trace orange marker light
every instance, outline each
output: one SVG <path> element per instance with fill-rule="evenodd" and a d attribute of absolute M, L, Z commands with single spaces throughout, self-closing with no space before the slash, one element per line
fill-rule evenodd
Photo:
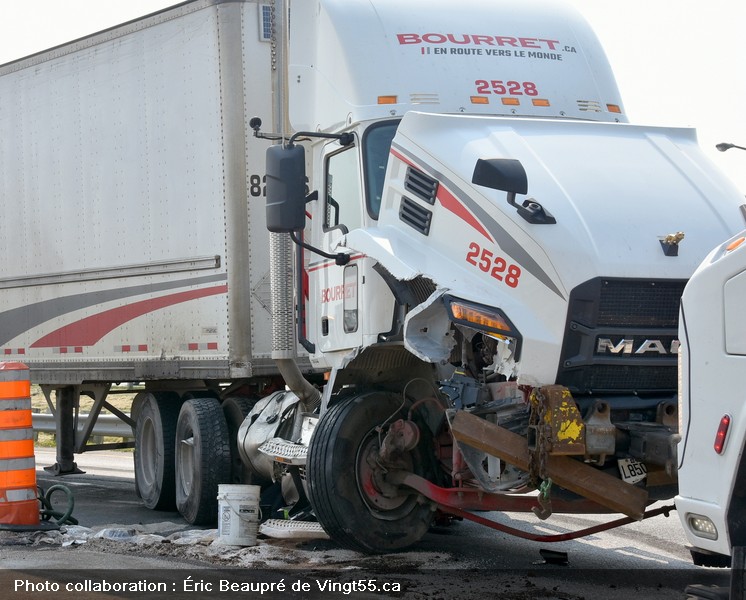
<path fill-rule="evenodd" d="M 504 105 L 516 106 L 520 105 L 520 101 L 518 98 L 506 97 L 501 98 L 503 106 Z"/>
<path fill-rule="evenodd" d="M 736 249 L 742 245 L 746 240 L 746 237 L 741 237 L 731 242 L 726 248 L 726 252 L 730 252 Z"/>
<path fill-rule="evenodd" d="M 397 96 L 393 95 L 389 95 L 387 96 L 378 96 L 378 103 L 379 105 L 386 104 L 397 104 L 398 99 Z"/>
<path fill-rule="evenodd" d="M 489 98 L 485 96 L 471 96 L 470 99 L 472 104 L 485 104 L 483 105 L 489 104 Z"/>
<path fill-rule="evenodd" d="M 613 104 L 606 104 L 607 108 L 609 112 L 621 114 L 621 107 L 617 105 Z"/>
<path fill-rule="evenodd" d="M 543 99 L 536 98 L 532 99 L 532 101 L 533 106 L 544 107 L 549 107 L 550 103 L 548 99 Z"/>
<path fill-rule="evenodd" d="M 481 310 L 475 307 L 467 306 L 462 304 L 452 303 L 451 308 L 454 317 L 459 320 L 495 330 L 499 330 L 509 332 L 511 328 L 507 322 L 494 312 Z"/>

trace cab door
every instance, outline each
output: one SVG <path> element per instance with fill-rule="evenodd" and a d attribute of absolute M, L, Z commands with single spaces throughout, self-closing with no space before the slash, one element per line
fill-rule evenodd
<path fill-rule="evenodd" d="M 334 352 L 359 347 L 362 341 L 360 294 L 361 276 L 361 257 L 352 255 L 346 265 L 337 265 L 334 259 L 326 258 L 314 254 L 309 257 L 307 267 L 309 291 L 307 321 L 309 332 L 317 352 Z M 346 233 L 363 225 L 363 193 L 359 147 L 355 144 L 342 148 L 335 142 L 325 145 L 322 153 L 323 177 L 312 229 L 312 236 L 320 249 L 331 254 L 338 254 L 337 244 Z"/>

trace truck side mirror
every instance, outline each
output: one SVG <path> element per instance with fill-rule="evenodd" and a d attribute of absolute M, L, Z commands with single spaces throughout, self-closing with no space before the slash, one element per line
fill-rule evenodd
<path fill-rule="evenodd" d="M 493 189 L 520 194 L 526 194 L 528 187 L 526 171 L 520 161 L 515 159 L 478 159 L 474 171 L 472 179 L 472 183 Z"/>
<path fill-rule="evenodd" d="M 305 185 L 305 154 L 303 146 L 295 145 L 286 147 L 282 145 L 275 145 L 267 148 L 266 159 L 266 215 L 267 229 L 274 233 L 286 233 L 301 230 L 305 227 L 305 204 L 306 200 Z"/>
<path fill-rule="evenodd" d="M 540 225 L 547 224 L 556 224 L 556 219 L 540 203 L 533 199 L 527 199 L 520 205 L 516 203 L 516 194 L 527 194 L 528 189 L 527 174 L 521 162 L 515 159 L 497 158 L 499 159 L 477 159 L 472 178 L 473 184 L 507 192 L 507 202 L 516 209 L 518 214 L 529 223 Z"/>

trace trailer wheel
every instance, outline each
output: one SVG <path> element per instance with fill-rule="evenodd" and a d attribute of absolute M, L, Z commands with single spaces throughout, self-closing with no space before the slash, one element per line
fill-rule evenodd
<path fill-rule="evenodd" d="M 176 473 L 176 503 L 178 511 L 191 524 L 205 525 L 214 524 L 217 519 L 217 503 L 218 484 L 230 482 L 230 448 L 228 440 L 228 428 L 219 401 L 213 398 L 197 398 L 186 401 L 182 406 L 177 422 L 176 431 L 175 469 Z"/>
<path fill-rule="evenodd" d="M 176 426 L 181 404 L 179 397 L 174 393 L 163 392 L 158 394 L 146 393 L 138 396 L 135 401 L 138 407 L 136 421 L 134 459 L 135 485 L 138 494 L 147 508 L 157 510 L 173 510 L 175 506 L 174 446 Z"/>
<path fill-rule="evenodd" d="M 223 401 L 222 407 L 225 417 L 228 430 L 228 438 L 230 447 L 231 463 L 231 473 L 230 482 L 236 484 L 252 484 L 253 475 L 253 471 L 242 462 L 238 447 L 238 431 L 241 425 L 253 407 L 256 401 L 243 397 L 230 397 Z"/>
<path fill-rule="evenodd" d="M 428 503 L 421 502 L 417 493 L 396 495 L 396 490 L 389 489 L 383 494 L 378 483 L 382 468 L 376 460 L 383 433 L 379 437 L 378 427 L 407 415 L 398 413 L 402 403 L 399 395 L 381 392 L 366 392 L 343 400 L 329 409 L 316 426 L 308 451 L 307 478 L 309 496 L 317 518 L 332 539 L 350 549 L 372 553 L 396 551 L 416 543 L 428 530 L 433 513 Z M 421 444 L 402 458 L 404 467 L 423 476 L 429 461 Z"/>

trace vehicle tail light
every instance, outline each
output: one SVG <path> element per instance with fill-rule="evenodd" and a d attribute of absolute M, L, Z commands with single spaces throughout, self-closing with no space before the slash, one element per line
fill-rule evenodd
<path fill-rule="evenodd" d="M 721 419 L 716 435 L 714 446 L 716 453 L 721 454 L 723 453 L 726 441 L 726 439 L 731 419 L 730 415 L 725 414 Z"/>

